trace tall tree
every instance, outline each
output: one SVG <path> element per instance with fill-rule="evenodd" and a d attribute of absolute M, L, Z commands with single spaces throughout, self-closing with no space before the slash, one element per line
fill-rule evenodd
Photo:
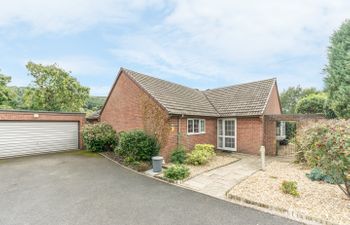
<path fill-rule="evenodd" d="M 45 66 L 41 64 L 36 64 L 32 62 L 28 62 L 26 66 L 31 76 L 33 76 L 34 80 L 28 89 L 25 90 L 24 97 L 24 103 L 27 108 L 35 110 L 60 111 L 67 112 L 76 112 L 81 111 L 89 96 L 89 88 L 81 85 L 75 78 L 70 75 L 70 73 L 62 69 L 56 64 Z"/>
<path fill-rule="evenodd" d="M 325 80 L 326 90 L 329 95 L 329 101 L 330 107 L 335 113 L 338 117 L 347 119 L 350 118 L 350 51 L 350 20 L 346 20 L 334 34 L 330 37 L 330 46 L 328 49 L 328 63 L 325 68 L 326 75 Z"/>
<path fill-rule="evenodd" d="M 11 77 L 9 76 L 7 76 L 1 73 L 1 70 L 0 72 L 0 108 L 4 109 L 5 108 L 7 109 L 12 108 L 13 104 L 13 100 L 15 99 L 15 92 L 11 90 L 12 89 L 8 87 L 8 85 L 11 81 Z"/>
<path fill-rule="evenodd" d="M 317 93 L 318 91 L 314 88 L 303 88 L 299 86 L 295 87 L 290 87 L 286 90 L 283 91 L 280 96 L 283 113 L 291 114 L 296 113 L 295 109 L 296 109 L 297 102 L 304 97 L 308 96 L 308 95 Z"/>

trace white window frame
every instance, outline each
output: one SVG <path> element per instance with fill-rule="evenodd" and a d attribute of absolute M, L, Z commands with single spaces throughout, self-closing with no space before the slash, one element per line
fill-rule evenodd
<path fill-rule="evenodd" d="M 206 132 L 206 121 L 205 119 L 193 118 L 188 118 L 187 121 L 187 128 L 186 126 L 187 131 L 187 135 L 194 135 L 205 134 Z M 194 132 L 194 121 L 197 120 L 198 120 L 198 128 L 199 132 Z M 193 127 L 192 132 L 189 132 L 189 121 L 192 121 L 192 125 Z M 202 120 L 204 123 L 204 130 L 201 130 L 201 124 Z"/>
<path fill-rule="evenodd" d="M 229 151 L 237 151 L 237 119 L 235 118 L 220 118 L 218 119 L 217 120 L 217 149 Z M 234 136 L 227 136 L 225 133 L 225 121 L 229 121 L 227 120 L 235 121 L 235 132 L 234 130 L 235 134 Z M 234 138 L 235 142 L 235 144 L 234 148 L 231 148 L 225 147 L 225 137 L 227 137 Z M 221 136 L 219 133 L 219 120 L 222 120 L 222 125 L 223 133 Z M 223 140 L 222 144 L 224 145 L 221 148 L 219 145 L 219 138 L 222 138 Z"/>

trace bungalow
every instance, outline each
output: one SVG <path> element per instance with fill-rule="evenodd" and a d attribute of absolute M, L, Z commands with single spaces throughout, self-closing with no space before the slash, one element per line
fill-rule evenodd
<path fill-rule="evenodd" d="M 236 85 L 202 91 L 156 78 L 126 69 L 121 68 L 100 114 L 100 121 L 111 124 L 119 132 L 140 129 L 152 134 L 156 135 L 161 144 L 161 155 L 168 159 L 172 150 L 180 144 L 191 150 L 195 144 L 204 143 L 213 144 L 217 149 L 254 154 L 258 154 L 261 145 L 274 146 L 271 142 L 271 132 L 275 135 L 276 127 L 267 127 L 264 119 L 265 115 L 281 114 L 281 107 L 276 80 L 275 78 L 271 79 Z M 268 155 L 275 155 L 275 147 L 265 149 Z"/>

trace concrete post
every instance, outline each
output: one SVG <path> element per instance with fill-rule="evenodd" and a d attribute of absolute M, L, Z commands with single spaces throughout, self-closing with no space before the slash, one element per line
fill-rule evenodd
<path fill-rule="evenodd" d="M 261 170 L 265 171 L 265 164 L 266 166 L 265 161 L 265 147 L 263 146 L 262 145 L 260 149 L 261 161 Z"/>

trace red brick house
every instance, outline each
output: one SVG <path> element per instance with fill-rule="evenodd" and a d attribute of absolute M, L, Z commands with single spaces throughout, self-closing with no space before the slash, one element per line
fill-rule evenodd
<path fill-rule="evenodd" d="M 258 154 L 261 145 L 270 146 L 269 139 L 267 133 L 276 132 L 274 127 L 267 127 L 263 116 L 271 114 L 281 114 L 281 108 L 276 79 L 271 79 L 214 89 L 202 91 L 166 81 L 129 70 L 121 68 L 109 94 L 105 104 L 100 113 L 100 121 L 110 123 L 118 132 L 141 129 L 154 134 L 161 139 L 161 155 L 168 159 L 171 152 L 177 145 L 182 145 L 191 150 L 195 144 L 204 143 L 213 144 L 218 149 L 245 153 Z M 268 155 L 275 155 L 275 148 L 266 149 Z"/>

